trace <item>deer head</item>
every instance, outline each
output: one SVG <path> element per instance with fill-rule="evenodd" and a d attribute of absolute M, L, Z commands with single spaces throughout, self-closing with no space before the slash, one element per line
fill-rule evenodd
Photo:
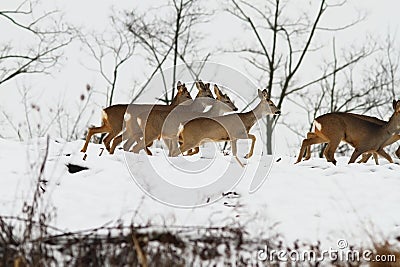
<path fill-rule="evenodd" d="M 229 109 L 233 111 L 237 111 L 238 109 L 235 105 L 231 100 L 227 94 L 223 94 L 220 90 L 216 84 L 214 84 L 214 92 L 216 96 L 216 99 L 220 101 L 226 105 L 227 105 Z"/>
<path fill-rule="evenodd" d="M 214 99 L 214 97 L 210 89 L 210 83 L 205 84 L 200 80 L 195 82 L 196 86 L 196 87 L 198 90 L 198 95 L 197 93 L 196 98 L 199 97 L 206 97 Z"/>
<path fill-rule="evenodd" d="M 262 90 L 258 89 L 258 96 L 261 100 L 261 102 L 262 106 L 266 113 L 270 114 L 277 115 L 281 114 L 281 112 L 270 99 L 269 95 L 266 89 Z"/>
<path fill-rule="evenodd" d="M 171 103 L 177 105 L 189 100 L 192 100 L 192 98 L 184 83 L 181 83 L 181 81 L 178 81 L 177 86 L 177 93 Z"/>

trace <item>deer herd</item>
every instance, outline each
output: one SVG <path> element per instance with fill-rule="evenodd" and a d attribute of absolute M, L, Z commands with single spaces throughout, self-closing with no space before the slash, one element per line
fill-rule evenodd
<path fill-rule="evenodd" d="M 80 151 L 85 153 L 91 138 L 94 134 L 106 133 L 103 143 L 110 154 L 113 154 L 117 146 L 124 141 L 123 150 L 137 153 L 143 149 L 148 155 L 152 155 L 150 148 L 154 141 L 162 139 L 168 149 L 168 156 L 175 157 L 180 154 L 189 156 L 198 153 L 202 144 L 208 142 L 223 142 L 230 141 L 232 154 L 240 165 L 244 167 L 237 155 L 237 141 L 242 138 L 251 140 L 250 150 L 244 158 L 250 158 L 253 154 L 256 138 L 253 134 L 249 133 L 254 124 L 265 115 L 279 115 L 280 111 L 271 100 L 266 89 L 258 91 L 259 103 L 253 110 L 241 113 L 235 113 L 238 109 L 230 98 L 219 89 L 218 85 L 214 83 L 215 98 L 210 88 L 210 83 L 204 83 L 200 80 L 195 82 L 198 92 L 193 100 L 185 84 L 181 82 L 177 82 L 177 92 L 170 105 L 150 104 L 128 104 L 112 105 L 102 110 L 102 126 L 89 128 L 84 146 Z M 338 112 L 330 113 L 317 117 L 314 121 L 314 131 L 307 133 L 307 137 L 303 140 L 296 164 L 303 159 L 308 160 L 311 156 L 311 145 L 328 143 L 323 153 L 327 161 L 336 165 L 334 154 L 339 144 L 343 141 L 355 148 L 348 163 L 354 163 L 361 154 L 363 156 L 359 162 L 366 162 L 372 155 L 378 165 L 378 154 L 393 163 L 391 156 L 382 149 L 400 139 L 400 101 L 393 101 L 394 112 L 389 121 L 384 121 L 374 117 L 350 113 Z M 400 156 L 400 146 L 395 155 Z"/>

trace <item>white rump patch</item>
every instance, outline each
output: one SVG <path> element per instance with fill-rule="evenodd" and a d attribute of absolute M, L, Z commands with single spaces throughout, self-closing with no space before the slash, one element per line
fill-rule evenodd
<path fill-rule="evenodd" d="M 320 132 L 322 130 L 322 126 L 318 121 L 314 120 L 314 124 L 315 128 L 319 130 Z"/>
<path fill-rule="evenodd" d="M 184 125 L 181 123 L 180 122 L 178 129 L 178 137 L 180 135 L 184 128 Z"/>
<path fill-rule="evenodd" d="M 137 119 L 138 126 L 139 125 L 141 128 L 142 126 L 142 120 L 139 116 Z"/>
<path fill-rule="evenodd" d="M 206 108 L 203 110 L 203 113 L 208 112 L 210 109 L 211 111 L 212 105 L 208 105 L 204 107 Z"/>
<path fill-rule="evenodd" d="M 131 119 L 131 115 L 129 113 L 125 113 L 124 115 L 124 119 L 126 122 L 130 120 Z"/>
<path fill-rule="evenodd" d="M 103 110 L 102 111 L 102 115 L 105 120 L 108 120 L 108 116 L 106 112 Z"/>

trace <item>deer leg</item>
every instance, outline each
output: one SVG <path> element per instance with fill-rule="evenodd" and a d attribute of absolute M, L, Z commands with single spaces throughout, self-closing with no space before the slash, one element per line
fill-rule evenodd
<path fill-rule="evenodd" d="M 169 139 L 169 156 L 171 157 L 173 155 L 179 155 L 180 150 L 178 146 L 178 140 L 175 138 L 171 139 Z"/>
<path fill-rule="evenodd" d="M 172 139 L 168 138 L 167 140 L 167 138 L 163 138 L 164 143 L 166 146 L 168 150 L 168 156 L 171 157 L 171 155 L 175 153 L 177 148 L 176 146 L 175 148 L 172 142 Z"/>
<path fill-rule="evenodd" d="M 140 127 L 136 120 L 135 120 L 132 118 L 129 119 L 129 120 L 125 122 L 125 137 L 126 141 L 123 147 L 124 151 L 129 151 L 129 150 L 135 142 L 139 142 L 140 138 L 144 136 L 143 132 L 144 132 Z"/>
<path fill-rule="evenodd" d="M 189 155 L 193 155 L 199 153 L 199 147 L 198 146 L 193 149 L 190 149 L 187 154 L 189 157 Z"/>
<path fill-rule="evenodd" d="M 136 153 L 140 153 L 138 152 L 146 147 L 145 140 L 143 139 L 141 140 L 135 144 L 131 150 L 129 151 Z"/>
<path fill-rule="evenodd" d="M 394 134 L 396 135 L 392 135 L 391 138 L 390 138 L 386 141 L 382 147 L 384 147 L 390 145 L 399 140 L 400 140 L 400 135 L 398 134 Z M 399 146 L 395 153 L 398 158 L 400 158 L 400 146 Z"/>
<path fill-rule="evenodd" d="M 190 149 L 195 148 L 193 147 L 199 146 L 193 140 L 189 140 L 189 142 L 185 142 L 185 140 L 183 140 L 183 142 L 179 149 L 178 149 L 170 156 L 174 157 L 178 156 L 181 152 L 182 154 Z"/>
<path fill-rule="evenodd" d="M 193 150 L 194 149 L 189 149 L 184 156 L 186 156 L 190 155 L 189 152 L 190 154 Z M 180 135 L 178 138 L 179 141 L 178 142 L 180 148 L 182 144 L 181 138 L 180 140 Z"/>
<path fill-rule="evenodd" d="M 302 142 L 301 148 L 297 159 L 295 163 L 295 164 L 300 162 L 302 160 L 304 152 L 309 145 L 308 143 L 310 142 L 309 139 L 304 139 Z"/>
<path fill-rule="evenodd" d="M 135 142 L 138 143 L 143 135 L 142 131 L 140 130 L 133 132 L 127 128 L 125 132 L 126 138 L 127 139 L 124 145 L 123 146 L 124 151 L 129 151 L 129 150 Z M 146 153 L 147 151 L 147 146 L 146 148 Z"/>
<path fill-rule="evenodd" d="M 116 148 L 123 140 L 123 134 L 121 133 L 117 136 L 113 132 L 112 139 L 112 144 L 110 150 L 109 149 L 110 154 L 113 154 Z"/>
<path fill-rule="evenodd" d="M 174 151 L 171 155 L 171 157 L 176 157 L 180 154 L 182 154 L 188 150 L 191 149 L 191 145 L 189 144 L 183 143 L 178 150 Z"/>
<path fill-rule="evenodd" d="M 153 142 L 151 142 L 148 144 L 147 145 L 145 148 L 146 153 L 151 156 L 152 156 L 152 153 L 149 148 L 150 147 L 152 146 Z"/>
<path fill-rule="evenodd" d="M 255 142 L 256 141 L 256 137 L 254 135 L 250 134 L 248 134 L 248 137 L 252 140 L 251 147 L 249 152 L 245 157 L 246 159 L 250 158 L 253 154 Z"/>
<path fill-rule="evenodd" d="M 375 159 L 375 154 L 371 153 L 363 153 L 362 155 L 362 159 L 357 162 L 358 163 L 366 163 L 373 154 Z"/>
<path fill-rule="evenodd" d="M 121 133 L 120 135 L 119 135 L 113 139 L 112 145 L 109 151 L 110 154 L 113 154 L 118 144 L 120 144 L 122 142 L 123 136 Z"/>
<path fill-rule="evenodd" d="M 232 153 L 235 158 L 241 167 L 243 168 L 244 166 L 237 156 L 237 140 L 232 140 L 231 143 L 231 147 Z"/>
<path fill-rule="evenodd" d="M 164 143 L 168 150 L 170 150 L 172 145 L 171 143 L 171 139 L 163 138 Z"/>
<path fill-rule="evenodd" d="M 348 164 L 353 163 L 354 163 L 359 156 L 365 152 L 366 151 L 362 151 L 361 149 L 356 148 L 351 156 L 350 160 L 349 160 Z"/>
<path fill-rule="evenodd" d="M 112 140 L 112 145 L 110 150 L 110 154 L 112 154 L 114 153 L 117 146 L 118 145 L 123 141 L 123 134 L 120 134 Z M 132 138 L 129 138 L 124 145 L 124 151 L 129 151 L 129 149 L 132 145 L 138 138 L 136 137 Z M 130 142 L 129 146 L 125 146 L 127 145 L 125 144 L 129 142 Z M 151 151 L 150 154 L 151 156 Z M 125 148 L 127 147 L 127 149 Z M 145 148 L 147 149 L 147 147 Z M 147 150 L 145 151 L 147 152 Z"/>
<path fill-rule="evenodd" d="M 400 158 L 400 146 L 399 146 L 395 153 L 398 158 Z"/>
<path fill-rule="evenodd" d="M 231 142 L 231 146 L 232 154 L 233 156 L 237 156 L 237 142 L 236 140 L 232 140 Z"/>
<path fill-rule="evenodd" d="M 340 144 L 341 138 L 336 139 L 338 140 L 331 140 L 328 144 L 324 152 L 324 154 L 328 162 L 332 162 L 335 166 L 337 162 L 334 156 L 334 154 L 339 144 Z"/>
<path fill-rule="evenodd" d="M 311 138 L 307 138 L 302 141 L 302 145 L 296 162 L 294 163 L 298 163 L 301 161 L 305 151 L 307 147 L 311 146 L 312 145 L 326 142 L 328 141 L 316 135 L 315 136 Z"/>
<path fill-rule="evenodd" d="M 131 149 L 132 152 L 137 153 L 142 149 L 144 149 L 148 155 L 152 155 L 151 151 L 147 147 L 152 145 L 154 140 L 158 139 L 158 136 L 156 135 L 152 135 L 148 134 L 148 136 L 143 136 L 141 140 L 138 140 L 138 136 L 135 136 L 133 139 L 137 142 L 135 146 Z"/>
<path fill-rule="evenodd" d="M 226 141 L 224 143 L 223 150 L 224 152 L 227 148 L 228 142 Z"/>
<path fill-rule="evenodd" d="M 378 154 L 374 152 L 373 154 L 374 160 L 376 165 L 379 165 L 378 156 Z"/>
<path fill-rule="evenodd" d="M 110 133 L 103 139 L 103 143 L 108 151 L 110 152 L 110 144 L 113 137 L 114 139 L 115 135 L 112 131 L 112 133 Z"/>
<path fill-rule="evenodd" d="M 101 133 L 108 132 L 110 131 L 109 127 L 108 127 L 104 125 L 100 127 L 90 127 L 88 130 L 88 131 L 85 143 L 82 149 L 81 148 L 81 152 L 86 152 L 87 150 L 88 145 L 92 136 L 95 134 Z"/>
<path fill-rule="evenodd" d="M 132 138 L 129 137 L 123 146 L 124 151 L 130 151 L 128 150 L 132 147 L 133 143 L 135 143 L 136 140 Z"/>
<path fill-rule="evenodd" d="M 309 160 L 311 157 L 311 147 L 310 145 L 306 147 L 305 157 L 304 160 Z M 307 139 L 315 138 L 319 137 L 315 134 L 316 133 L 310 132 L 308 133 L 307 134 Z"/>
<path fill-rule="evenodd" d="M 393 161 L 390 155 L 386 153 L 387 152 L 382 149 L 384 148 L 380 148 L 377 152 L 377 153 L 386 159 L 391 163 L 393 163 Z M 378 163 L 377 165 L 379 165 Z"/>
<path fill-rule="evenodd" d="M 391 138 L 390 138 L 384 143 L 383 147 L 390 145 L 399 140 L 400 140 L 400 135 L 396 134 L 394 135 L 392 135 Z M 395 153 L 398 158 L 400 158 L 400 146 L 399 146 Z"/>
<path fill-rule="evenodd" d="M 152 155 L 151 151 L 148 148 L 148 146 L 151 146 L 154 140 L 155 140 L 159 137 L 155 136 L 146 136 L 148 137 L 144 137 L 140 140 L 135 139 L 137 138 L 136 137 L 132 139 L 137 140 L 135 145 L 131 150 L 131 152 L 138 153 L 139 153 L 140 150 L 144 149 L 148 155 Z"/>

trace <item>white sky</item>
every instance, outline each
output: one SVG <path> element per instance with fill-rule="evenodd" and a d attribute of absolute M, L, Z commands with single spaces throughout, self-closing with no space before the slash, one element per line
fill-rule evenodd
<path fill-rule="evenodd" d="M 16 121 L 23 120 L 20 97 L 17 89 L 25 85 L 32 88 L 32 102 L 39 103 L 45 106 L 50 106 L 59 101 L 61 96 L 70 104 L 66 107 L 73 109 L 79 102 L 79 96 L 84 90 L 87 83 L 91 84 L 96 90 L 105 91 L 105 85 L 98 74 L 87 69 L 84 65 L 95 66 L 85 52 L 81 50 L 79 43 L 74 43 L 66 52 L 66 59 L 63 66 L 50 76 L 31 76 L 8 83 L 0 87 L 1 104 L 0 109 L 11 115 Z M 354 0 L 349 2 L 346 8 L 327 16 L 324 22 L 330 25 L 349 22 L 349 17 L 353 17 L 357 9 L 368 13 L 367 20 L 353 28 L 340 34 L 337 38 L 338 46 L 347 46 L 364 40 L 367 34 L 377 37 L 385 38 L 388 32 L 395 34 L 398 30 L 400 23 L 398 12 L 400 8 L 400 2 L 395 0 Z M 149 6 L 159 6 L 160 0 L 144 1 L 137 1 L 121 0 L 117 1 L 105 0 L 101 1 L 91 0 L 71 0 L 67 1 L 57 0 L 41 0 L 41 6 L 45 9 L 51 9 L 55 7 L 65 12 L 65 20 L 75 25 L 83 27 L 87 30 L 103 31 L 107 29 L 112 7 L 118 10 L 136 7 L 144 11 Z M 205 40 L 212 47 L 227 47 L 236 40 L 247 37 L 237 20 L 219 8 L 218 12 L 212 17 L 211 24 L 204 26 L 207 33 Z M 135 62 L 123 70 L 119 84 L 119 88 L 130 89 L 134 80 L 141 82 L 146 71 L 145 63 L 135 64 Z M 238 55 L 228 54 L 221 56 L 213 57 L 219 63 L 226 64 L 245 73 L 241 59 Z M 129 92 L 122 90 L 116 94 L 116 102 L 129 102 Z M 278 147 L 285 147 L 287 141 L 293 137 L 288 133 L 283 135 L 279 135 L 278 142 Z M 0 9 L 7 9 L 16 4 L 17 0 L 1 0 Z M 15 33 L 0 22 L 0 27 L 7 30 L 2 32 L 2 39 L 5 40 Z M 94 112 L 98 115 L 93 117 L 92 124 L 100 124 L 99 108 Z M 315 65 L 320 64 L 319 59 L 310 56 L 308 64 Z M 104 96 L 98 95 L 97 105 L 104 107 Z M 0 119 L 2 130 L 6 131 L 7 125 L 0 113 Z M 219 6 L 213 1 L 208 1 L 211 10 Z M 293 154 L 293 151 L 285 149 L 278 149 L 285 153 Z"/>

